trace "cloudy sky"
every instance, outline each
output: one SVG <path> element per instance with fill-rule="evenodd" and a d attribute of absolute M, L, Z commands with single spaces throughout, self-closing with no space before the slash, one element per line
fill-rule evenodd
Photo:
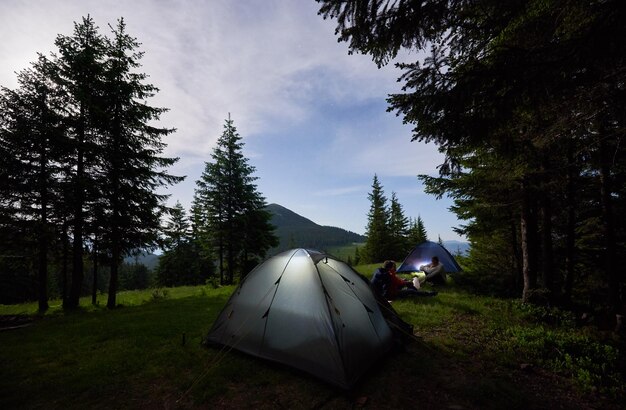
<path fill-rule="evenodd" d="M 54 50 L 54 39 L 59 34 L 71 35 L 74 23 L 89 13 L 104 34 L 121 16 L 126 20 L 128 32 L 139 40 L 145 53 L 142 70 L 161 91 L 150 104 L 171 109 L 162 118 L 161 125 L 176 128 L 177 132 L 166 138 L 167 155 L 181 157 L 171 173 L 188 176 L 185 181 L 169 189 L 172 205 L 177 199 L 188 209 L 194 189 L 229 113 L 245 143 L 244 153 L 256 169 L 258 188 L 269 203 L 278 203 L 320 224 L 340 227 L 362 234 L 365 230 L 373 175 L 377 174 L 388 198 L 395 192 L 408 217 L 422 216 L 431 239 L 462 239 L 451 230 L 460 223 L 448 209 L 452 202 L 424 194 L 416 174 L 437 174 L 436 166 L 443 161 L 435 146 L 412 142 L 410 129 L 393 113 L 386 113 L 386 95 L 400 90 L 396 80 L 400 73 L 393 65 L 378 69 L 368 56 L 348 55 L 347 45 L 336 41 L 333 23 L 317 16 L 318 4 L 311 0 L 0 0 L 0 85 L 13 88 L 17 85 L 15 73 L 29 66 L 39 52 L 47 55 Z"/>

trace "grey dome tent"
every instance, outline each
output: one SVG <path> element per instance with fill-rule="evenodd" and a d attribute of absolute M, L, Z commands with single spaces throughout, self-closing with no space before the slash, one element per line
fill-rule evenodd
<path fill-rule="evenodd" d="M 419 271 L 419 266 L 430 263 L 433 256 L 437 256 L 439 260 L 443 265 L 446 272 L 449 273 L 454 273 L 462 270 L 452 255 L 441 245 L 435 242 L 426 241 L 417 245 L 404 260 L 397 270 L 400 273 L 415 272 Z"/>
<path fill-rule="evenodd" d="M 206 342 L 230 346 L 242 352 L 297 368 L 342 388 L 350 388 L 367 370 L 374 362 L 389 351 L 393 343 L 392 331 L 383 314 L 367 280 L 343 262 L 321 252 L 302 249 L 294 249 L 279 254 L 258 265 L 247 275 L 235 291 L 212 326 Z M 386 316 L 394 312 L 388 303 L 384 311 Z"/>

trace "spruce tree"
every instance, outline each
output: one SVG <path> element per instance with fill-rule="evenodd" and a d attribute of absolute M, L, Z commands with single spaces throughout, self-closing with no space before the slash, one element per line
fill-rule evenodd
<path fill-rule="evenodd" d="M 383 188 L 378 179 L 377 175 L 374 175 L 372 186 L 372 191 L 367 195 L 370 202 L 370 209 L 368 215 L 368 221 L 365 234 L 367 238 L 366 242 L 360 254 L 362 262 L 369 263 L 381 262 L 392 257 L 390 256 L 391 249 L 390 244 L 391 238 L 389 224 L 389 210 L 387 204 L 387 199 L 384 195 Z"/>
<path fill-rule="evenodd" d="M 402 206 L 398 200 L 395 192 L 392 192 L 390 207 L 389 228 L 391 238 L 390 241 L 390 257 L 395 260 L 402 260 L 408 252 L 410 247 L 408 240 L 409 219 L 405 215 Z"/>
<path fill-rule="evenodd" d="M 245 227 L 242 233 L 242 250 L 240 254 L 239 269 L 240 280 L 255 267 L 261 260 L 265 258 L 268 250 L 279 245 L 279 240 L 274 231 L 274 227 L 271 223 L 271 213 L 265 210 L 265 202 L 262 196 L 253 195 L 252 197 L 256 197 L 241 217 L 242 226 Z"/>
<path fill-rule="evenodd" d="M 409 230 L 408 235 L 408 241 L 410 246 L 413 247 L 419 244 L 428 240 L 426 230 L 423 221 L 419 215 L 419 216 L 411 221 Z"/>
<path fill-rule="evenodd" d="M 179 200 L 170 210 L 170 217 L 163 230 L 165 237 L 163 241 L 164 248 L 168 250 L 173 249 L 179 246 L 190 239 L 191 232 L 190 231 L 190 224 L 185 211 L 185 210 Z"/>
<path fill-rule="evenodd" d="M 221 283 L 232 284 L 236 273 L 244 276 L 248 262 L 264 256 L 266 251 L 278 243 L 269 222 L 270 216 L 265 209 L 265 200 L 258 191 L 254 182 L 257 178 L 253 176 L 255 169 L 243 154 L 243 143 L 229 115 L 225 123 L 223 133 L 219 138 L 211 156 L 213 161 L 205 163 L 205 170 L 198 181 L 194 197 L 194 206 L 201 215 L 204 225 L 200 228 L 207 248 L 214 250 L 218 257 Z"/>
<path fill-rule="evenodd" d="M 194 234 L 184 209 L 178 201 L 170 212 L 170 216 L 163 231 L 165 236 L 163 240 L 164 251 L 160 258 L 157 268 L 157 285 L 170 287 L 175 286 L 204 284 L 214 271 L 212 261 L 202 257 L 199 246 L 194 238 Z"/>
<path fill-rule="evenodd" d="M 104 177 L 101 182 L 102 190 L 110 212 L 106 221 L 107 241 L 111 255 L 111 271 L 107 307 L 115 307 L 118 279 L 118 267 L 122 262 L 123 256 L 136 249 L 156 246 L 161 226 L 161 218 L 167 210 L 165 203 L 167 196 L 158 193 L 159 188 L 178 182 L 184 178 L 168 174 L 165 170 L 179 159 L 161 156 L 165 145 L 161 139 L 175 130 L 166 128 L 159 128 L 154 124 L 167 109 L 149 106 L 146 101 L 159 91 L 156 87 L 145 82 L 147 75 L 135 72 L 140 66 L 139 61 L 144 53 L 138 52 L 139 42 L 127 33 L 124 21 L 120 19 L 115 27 L 111 27 L 112 35 L 106 42 L 106 63 L 103 74 L 103 93 L 102 103 L 107 123 L 100 124 L 102 132 L 100 145 L 102 173 Z"/>
<path fill-rule="evenodd" d="M 117 267 L 123 256 L 134 249 L 155 246 L 166 197 L 155 193 L 164 185 L 177 182 L 180 178 L 169 175 L 164 169 L 177 159 L 160 157 L 164 147 L 161 137 L 173 131 L 156 127 L 154 123 L 165 109 L 149 107 L 146 102 L 158 90 L 151 85 L 144 84 L 145 74 L 136 73 L 142 53 L 137 52 L 138 42 L 126 34 L 123 19 L 112 30 L 112 39 L 102 36 L 91 17 L 87 17 L 75 25 L 71 36 L 58 35 L 55 42 L 58 52 L 49 58 L 40 57 L 32 68 L 21 73 L 18 79 L 21 88 L 14 92 L 5 89 L 1 91 L 0 148 L 3 154 L 0 163 L 0 222 L 4 239 L 10 236 L 25 249 L 36 243 L 27 253 L 37 256 L 40 310 L 45 310 L 47 303 L 46 291 L 48 258 L 51 243 L 60 244 L 62 256 L 58 258 L 61 265 L 63 308 L 77 308 L 83 286 L 85 249 L 90 247 L 93 254 L 95 293 L 99 255 L 112 261 L 108 306 L 114 307 L 117 282 Z M 71 244 L 72 273 L 70 291 L 66 293 L 70 240 Z"/>
<path fill-rule="evenodd" d="M 32 264 L 37 267 L 37 295 L 40 313 L 48 309 L 48 274 L 49 254 L 55 231 L 54 210 L 60 201 L 58 183 L 61 162 L 63 158 L 63 122 L 59 112 L 62 105 L 56 89 L 47 74 L 49 61 L 41 55 L 38 61 L 18 75 L 19 88 L 14 91 L 3 88 L 0 97 L 0 107 L 2 114 L 0 133 L 1 144 L 7 155 L 0 165 L 3 182 L 0 194 L 4 221 L 13 221 L 7 227 L 13 231 L 26 233 L 25 239 L 32 244 L 33 253 L 38 257 Z M 22 252 L 29 248 L 22 243 Z M 14 235 L 3 235 L 5 239 Z"/>
<path fill-rule="evenodd" d="M 65 95 L 69 143 L 72 151 L 67 166 L 69 194 L 68 202 L 71 206 L 72 266 L 72 278 L 69 294 L 63 306 L 70 309 L 78 307 L 84 275 L 83 261 L 85 240 L 86 216 L 91 199 L 88 195 L 97 184 L 94 180 L 97 152 L 99 148 L 97 127 L 104 120 L 99 116 L 103 111 L 101 104 L 103 89 L 104 64 L 106 51 L 105 39 L 99 32 L 92 18 L 88 16 L 79 24 L 75 22 L 73 36 L 58 35 L 55 43 L 60 54 L 54 58 L 55 67 L 53 71 L 57 85 L 62 88 Z"/>

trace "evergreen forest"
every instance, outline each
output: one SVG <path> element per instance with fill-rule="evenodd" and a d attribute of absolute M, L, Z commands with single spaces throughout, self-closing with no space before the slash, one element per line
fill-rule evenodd
<path fill-rule="evenodd" d="M 88 15 L 75 25 L 72 35 L 58 35 L 54 44 L 58 51 L 47 55 L 40 54 L 31 66 L 17 74 L 19 86 L 15 89 L 4 87 L 0 90 L 0 283 L 0 304 L 37 300 L 42 313 L 47 310 L 49 297 L 61 299 L 64 308 L 71 310 L 78 308 L 80 297 L 90 294 L 94 305 L 100 292 L 108 294 L 107 307 L 115 308 L 117 291 L 159 286 L 199 285 L 210 279 L 223 286 L 239 279 L 265 257 L 267 250 L 278 245 L 264 198 L 256 189 L 254 170 L 242 153 L 243 143 L 229 115 L 204 172 L 198 181 L 189 217 L 179 202 L 169 208 L 163 188 L 184 180 L 184 176 L 171 175 L 168 170 L 178 159 L 164 156 L 164 137 L 174 133 L 174 129 L 158 127 L 158 121 L 167 108 L 153 107 L 147 103 L 159 91 L 140 70 L 143 54 L 137 39 L 128 34 L 123 18 L 105 34 Z M 155 275 L 139 262 L 137 256 L 157 250 L 163 251 Z"/>
<path fill-rule="evenodd" d="M 625 153 L 626 51 L 624 18 L 626 11 L 623 1 L 474 1 L 349 1 L 319 0 L 321 17 L 335 21 L 337 38 L 353 53 L 368 54 L 379 67 L 396 62 L 394 58 L 408 51 L 416 52 L 415 62 L 398 62 L 404 92 L 388 95 L 388 108 L 413 127 L 413 141 L 435 142 L 445 157 L 437 176 L 419 175 L 428 193 L 438 197 L 446 195 L 454 199 L 453 210 L 465 223 L 455 229 L 470 240 L 471 250 L 464 279 L 478 290 L 520 297 L 525 301 L 571 308 L 582 305 L 610 315 L 624 314 L 626 249 L 625 244 Z M 375 177 L 370 202 L 368 237 L 371 241 L 385 231 L 383 212 L 385 206 L 380 184 Z"/>
<path fill-rule="evenodd" d="M 298 55 L 311 56 L 288 78 L 281 77 L 283 60 L 271 64 L 286 87 L 273 96 L 294 93 L 296 100 L 254 101 L 251 106 L 270 105 L 265 119 L 227 104 L 243 99 L 215 94 L 222 102 L 216 130 L 198 130 L 209 149 L 168 150 L 169 143 L 188 140 L 164 120 L 171 108 L 159 106 L 163 92 L 144 69 L 144 50 L 123 19 L 100 27 L 90 14 L 76 21 L 68 34 L 57 34 L 48 51 L 32 50 L 34 61 L 16 73 L 16 87 L 0 86 L 0 408 L 321 408 L 574 409 L 621 409 L 626 397 L 626 142 L 626 0 L 307 0 L 316 6 L 312 18 L 329 30 L 353 65 L 336 65 L 322 72 L 320 50 L 288 42 Z M 358 67 L 357 57 L 380 70 L 396 68 L 398 88 L 388 90 L 384 108 L 407 130 L 407 144 L 435 146 L 442 160 L 430 171 L 412 175 L 415 187 L 388 189 L 394 176 L 393 155 L 382 142 L 356 155 L 348 174 L 371 177 L 371 185 L 354 177 L 340 187 L 318 182 L 333 173 L 338 151 L 347 158 L 346 148 L 364 128 L 381 140 L 396 132 L 381 133 L 365 120 L 348 131 L 337 119 L 358 109 L 361 120 L 371 115 L 369 89 L 350 111 L 336 102 L 350 95 L 329 73 Z M 406 210 L 406 196 L 418 190 L 432 201 L 445 198 L 459 223 L 453 232 L 468 242 L 469 252 L 448 248 L 462 269 L 403 298 L 376 294 L 371 272 L 388 274 L 386 286 L 419 287 L 419 274 L 380 269 L 386 259 L 401 262 L 418 243 L 444 241 L 426 228 L 437 221 Z M 271 182 L 295 180 L 310 191 L 281 192 L 307 210 L 312 197 L 326 199 L 331 213 L 356 191 L 369 202 L 363 235 L 336 227 L 319 225 L 275 203 L 267 204 L 255 160 L 264 156 L 279 164 Z M 348 392 L 289 366 L 280 354 L 308 354 L 312 368 L 329 339 L 341 365 L 371 348 L 371 361 Z M 251 351 L 279 344 L 276 363 L 233 351 L 251 329 L 233 330 L 232 345 L 209 346 L 206 335 L 217 317 L 224 323 L 243 311 L 260 335 Z M 229 64 L 253 61 L 254 84 L 267 68 L 261 54 L 243 47 L 228 55 L 199 56 L 194 49 L 178 50 L 189 67 L 209 61 L 221 70 Z M 267 260 L 277 273 L 268 290 L 249 287 L 251 298 L 235 308 L 231 295 L 255 280 L 256 267 Z M 193 47 L 236 39 L 257 44 L 248 31 L 229 25 L 227 35 L 212 29 L 206 38 L 193 39 L 186 29 L 177 34 Z M 285 3 L 263 2 L 263 14 L 249 2 L 227 4 L 246 21 L 262 20 Z M 319 133 L 303 142 L 273 129 L 293 119 Z M 199 175 L 177 175 L 181 159 L 169 152 L 194 152 Z M 287 248 L 320 248 L 290 269 Z M 189 202 L 167 192 L 192 177 Z M 271 310 L 281 296 L 288 306 L 315 306 L 298 317 L 293 309 Z M 267 326 L 275 313 L 286 315 L 299 328 L 286 330 L 279 320 Z M 237 74 L 228 77 L 251 100 L 256 95 Z M 176 86 L 189 92 L 190 73 L 177 73 Z M 328 337 L 296 343 L 311 327 Z M 248 131 L 260 123 L 255 147 L 248 151 Z M 304 285 L 312 285 L 303 292 L 278 293 L 280 287 Z M 287 32 L 287 11 L 271 34 Z M 216 115 L 195 100 L 194 115 Z M 307 265 L 307 279 L 284 276 Z M 353 331 L 376 329 L 369 340 Z M 329 144 L 322 134 L 333 130 L 337 138 Z M 279 336 L 265 339 L 270 326 Z"/>

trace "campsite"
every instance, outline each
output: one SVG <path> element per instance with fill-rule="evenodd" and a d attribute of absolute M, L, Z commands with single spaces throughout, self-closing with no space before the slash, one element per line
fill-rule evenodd
<path fill-rule="evenodd" d="M 626 400 L 626 64 L 626 0 L 454 0 L 250 0 L 228 1 L 184 0 L 25 0 L 0 2 L 0 236 L 0 409 L 568 409 L 623 409 Z"/>
<path fill-rule="evenodd" d="M 119 295 L 120 307 L 112 312 L 103 307 L 107 295 L 101 295 L 99 305 L 92 306 L 88 298 L 81 299 L 81 310 L 64 315 L 58 306 L 21 328 L 0 332 L 0 408 L 266 408 L 336 409 L 351 408 L 497 409 L 620 409 L 623 402 L 623 361 L 607 343 L 610 333 L 599 333 L 590 326 L 575 330 L 573 319 L 566 314 L 525 307 L 517 301 L 474 295 L 451 283 L 435 297 L 396 301 L 391 303 L 402 319 L 414 326 L 417 338 L 373 365 L 352 389 L 344 390 L 298 370 L 232 350 L 203 346 L 202 341 L 235 288 L 203 286 L 124 292 Z M 36 312 L 36 304 L 1 307 L 0 315 L 12 315 Z M 356 267 L 365 276 L 371 274 L 376 264 Z"/>

